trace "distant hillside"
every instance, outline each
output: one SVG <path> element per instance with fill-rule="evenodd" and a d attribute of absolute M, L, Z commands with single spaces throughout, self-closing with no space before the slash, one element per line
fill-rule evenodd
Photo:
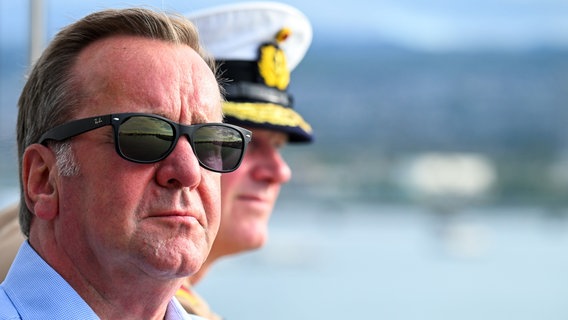
<path fill-rule="evenodd" d="M 291 92 L 296 96 L 296 106 L 312 124 L 316 132 L 318 145 L 322 147 L 356 143 L 391 152 L 403 152 L 423 149 L 525 152 L 555 152 L 568 148 L 565 129 L 568 115 L 568 51 L 552 50 L 538 50 L 526 52 L 432 53 L 418 52 L 387 45 L 343 45 L 316 42 L 292 76 Z M 26 51 L 22 48 L 0 48 L 0 65 L 2 74 L 0 92 L 0 134 L 11 134 L 16 110 L 15 105 L 26 70 Z"/>
<path fill-rule="evenodd" d="M 566 124 L 568 117 L 568 51 L 543 50 L 524 52 L 434 53 L 416 52 L 388 46 L 352 46 L 316 45 L 309 52 L 305 59 L 293 73 L 292 90 L 296 97 L 297 106 L 314 125 L 319 143 L 328 146 L 356 143 L 390 151 L 409 151 L 427 149 L 450 150 L 471 150 L 489 152 L 554 152 L 567 147 Z"/>

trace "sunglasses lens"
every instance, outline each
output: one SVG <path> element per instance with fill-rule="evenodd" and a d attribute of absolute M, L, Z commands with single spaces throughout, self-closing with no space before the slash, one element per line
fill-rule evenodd
<path fill-rule="evenodd" d="M 168 153 L 172 146 L 175 137 L 174 128 L 168 123 L 162 120 L 155 118 L 143 116 L 133 116 L 126 120 L 120 125 L 118 135 L 118 145 L 123 155 L 131 160 L 138 162 L 153 162 L 158 160 Z"/>
<path fill-rule="evenodd" d="M 192 137 L 196 155 L 202 165 L 209 169 L 216 171 L 231 171 L 235 169 L 239 163 L 242 156 L 244 145 L 243 138 L 239 131 L 230 127 L 215 125 L 201 127 L 197 130 Z"/>
<path fill-rule="evenodd" d="M 150 163 L 159 161 L 166 157 L 173 148 L 176 136 L 176 130 L 173 125 L 161 119 L 142 115 L 140 116 L 133 116 L 125 120 L 119 125 L 118 134 L 118 148 L 123 157 L 129 160 L 140 163 Z M 244 138 L 238 130 L 229 126 L 212 124 L 198 127 L 191 135 L 190 140 L 193 146 L 195 154 L 202 166 L 210 170 L 218 172 L 228 172 L 237 168 L 243 155 L 244 143 Z"/>

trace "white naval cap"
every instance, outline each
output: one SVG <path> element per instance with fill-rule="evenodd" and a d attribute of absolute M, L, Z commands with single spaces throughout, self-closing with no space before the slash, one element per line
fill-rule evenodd
<path fill-rule="evenodd" d="M 294 108 L 293 96 L 287 92 L 290 76 L 290 72 L 298 65 L 305 55 L 312 41 L 312 27 L 305 15 L 295 8 L 285 4 L 274 2 L 245 2 L 236 4 L 224 5 L 189 13 L 184 15 L 196 25 L 202 46 L 216 60 L 225 93 L 225 100 L 223 107 L 226 122 L 242 126 L 267 129 L 287 133 L 290 142 L 309 142 L 313 140 L 312 128 Z"/>
<path fill-rule="evenodd" d="M 273 41 L 275 36 L 281 29 L 286 28 L 290 30 L 290 34 L 287 39 L 279 44 L 285 53 L 289 70 L 291 71 L 300 63 L 307 51 L 312 41 L 312 27 L 306 16 L 294 7 L 279 2 L 244 2 L 195 11 L 185 15 L 197 26 L 202 44 L 210 54 L 219 60 L 243 60 L 248 61 L 257 59 L 259 44 Z"/>

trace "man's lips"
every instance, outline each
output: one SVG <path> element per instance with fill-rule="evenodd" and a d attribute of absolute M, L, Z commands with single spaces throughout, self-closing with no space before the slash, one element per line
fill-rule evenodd
<path fill-rule="evenodd" d="M 265 202 L 268 201 L 263 198 L 263 197 L 256 195 L 239 195 L 239 199 L 247 201 L 252 201 Z"/>
<path fill-rule="evenodd" d="M 258 195 L 246 194 L 248 195 L 242 195 L 238 196 L 237 200 L 243 205 L 255 207 L 258 207 L 259 209 L 266 210 L 271 207 L 272 207 L 273 203 L 273 201 L 269 197 Z"/>
<path fill-rule="evenodd" d="M 189 212 L 177 211 L 163 211 L 165 212 L 156 213 L 149 216 L 149 218 L 159 218 L 164 219 L 179 220 L 179 222 L 198 222 L 202 225 L 204 224 L 203 223 L 196 214 L 193 213 L 188 211 Z"/>

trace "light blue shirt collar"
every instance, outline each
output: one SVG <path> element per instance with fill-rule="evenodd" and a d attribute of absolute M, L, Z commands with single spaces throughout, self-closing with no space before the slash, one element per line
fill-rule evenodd
<path fill-rule="evenodd" d="M 0 284 L 0 319 L 100 319 L 89 306 L 65 280 L 39 256 L 26 240 L 22 245 L 3 283 Z M 185 320 L 202 318 L 189 316 L 176 299 L 172 298 L 168 305 L 165 320 Z"/>

